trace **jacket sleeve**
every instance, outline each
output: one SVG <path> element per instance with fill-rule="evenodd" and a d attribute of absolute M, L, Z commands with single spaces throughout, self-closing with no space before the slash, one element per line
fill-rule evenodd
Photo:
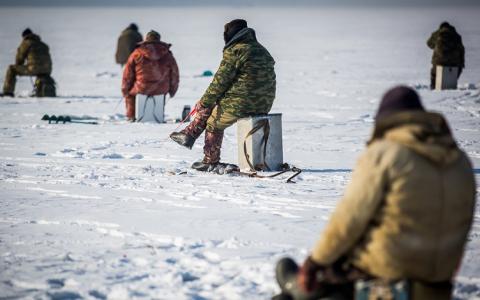
<path fill-rule="evenodd" d="M 364 234 L 369 224 L 372 220 L 384 196 L 387 179 L 386 168 L 381 166 L 382 156 L 378 150 L 370 150 L 371 145 L 359 159 L 343 197 L 335 209 L 320 239 L 316 244 L 313 250 L 312 255 L 313 260 L 322 265 L 330 265 L 349 252 Z"/>
<path fill-rule="evenodd" d="M 120 64 L 124 63 L 122 61 L 121 49 L 122 45 L 122 36 L 120 36 L 117 40 L 117 47 L 115 55 L 115 59 L 116 63 Z"/>
<path fill-rule="evenodd" d="M 178 89 L 179 83 L 179 71 L 178 66 L 175 59 L 171 53 L 170 66 L 170 74 L 169 79 L 170 77 L 169 91 L 170 97 L 174 97 Z"/>
<path fill-rule="evenodd" d="M 27 57 L 30 47 L 31 43 L 30 43 L 25 40 L 20 44 L 20 45 L 17 50 L 17 52 L 15 62 L 16 65 L 23 65 Z"/>
<path fill-rule="evenodd" d="M 237 64 L 236 59 L 234 54 L 229 51 L 224 51 L 223 59 L 212 81 L 204 94 L 200 100 L 201 105 L 204 107 L 213 107 L 217 102 L 231 86 L 237 74 Z"/>
<path fill-rule="evenodd" d="M 132 89 L 135 82 L 135 56 L 133 52 L 132 55 L 130 55 L 128 60 L 124 69 L 122 81 L 122 94 L 124 97 L 128 96 L 131 89 Z"/>
<path fill-rule="evenodd" d="M 427 41 L 427 45 L 430 49 L 434 49 L 435 48 L 436 40 L 438 35 L 438 31 L 436 31 L 432 33 L 430 37 Z"/>

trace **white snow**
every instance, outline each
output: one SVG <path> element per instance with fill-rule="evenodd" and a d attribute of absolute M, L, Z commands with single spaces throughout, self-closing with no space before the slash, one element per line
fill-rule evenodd
<path fill-rule="evenodd" d="M 342 194 L 356 159 L 368 138 L 379 99 L 386 89 L 399 83 L 417 88 L 427 108 L 443 112 L 450 122 L 459 145 L 471 156 L 478 182 L 480 174 L 480 23 L 478 8 L 435 9 L 417 8 L 376 9 L 271 7 L 211 8 L 9 8 L 0 9 L 0 72 L 13 62 L 21 31 L 28 25 L 50 45 L 60 97 L 53 99 L 25 98 L 31 90 L 30 78 L 24 77 L 18 81 L 17 97 L 0 99 L 0 298 L 105 299 L 155 298 L 160 299 L 267 299 L 277 291 L 273 271 L 276 260 L 286 255 L 302 260 L 308 253 Z M 278 93 L 272 112 L 283 112 L 284 156 L 286 161 L 303 169 L 295 184 L 287 184 L 281 179 L 260 179 L 202 174 L 187 169 L 191 163 L 202 156 L 203 141 L 199 141 L 190 152 L 167 139 L 178 124 L 133 124 L 126 122 L 120 96 L 121 69 L 114 62 L 114 50 L 118 33 L 132 21 L 136 21 L 144 34 L 151 28 L 159 31 L 165 41 L 173 44 L 172 50 L 180 66 L 181 82 L 177 97 L 168 101 L 166 111 L 168 120 L 179 118 L 184 105 L 193 105 L 201 96 L 211 79 L 196 76 L 207 70 L 215 71 L 221 59 L 223 24 L 235 17 L 245 17 L 277 61 Z M 452 22 L 463 36 L 467 68 L 460 79 L 460 90 L 439 92 L 428 90 L 431 51 L 424 44 L 428 37 L 443 19 Z M 462 266 L 457 277 L 456 296 L 462 299 L 480 298 L 480 216 L 478 206 Z M 69 124 L 49 124 L 40 120 L 44 114 L 71 115 L 82 121 L 97 121 L 99 125 Z M 236 128 L 226 130 L 222 159 L 227 162 L 236 162 Z"/>

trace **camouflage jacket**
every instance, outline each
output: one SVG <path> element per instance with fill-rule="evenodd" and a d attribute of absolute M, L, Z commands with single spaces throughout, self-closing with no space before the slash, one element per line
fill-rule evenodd
<path fill-rule="evenodd" d="M 217 104 L 226 112 L 230 113 L 238 117 L 244 117 L 249 115 L 269 113 L 275 97 L 276 85 L 276 76 L 274 70 L 275 61 L 270 54 L 261 44 L 257 42 L 254 30 L 249 28 L 245 28 L 237 33 L 226 45 L 223 51 L 223 59 L 211 83 L 200 101 L 201 105 L 205 107 L 212 107 Z"/>
<path fill-rule="evenodd" d="M 127 28 L 127 29 L 123 30 L 119 38 L 118 37 L 117 48 L 115 58 L 117 63 L 122 65 L 126 64 L 128 59 L 130 55 L 136 48 L 138 43 L 142 42 L 143 39 L 141 33 L 135 30 Z"/>
<path fill-rule="evenodd" d="M 17 51 L 15 63 L 17 65 L 24 65 L 26 60 L 26 65 L 30 71 L 34 71 L 37 73 L 50 74 L 52 67 L 52 63 L 49 51 L 49 47 L 44 43 L 43 43 L 38 35 L 30 34 L 25 36 Z"/>
<path fill-rule="evenodd" d="M 433 32 L 427 42 L 428 47 L 433 49 L 432 64 L 434 65 L 453 66 L 457 66 L 461 68 L 465 68 L 465 63 L 464 58 L 465 54 L 465 50 L 463 45 L 461 36 L 457 33 L 454 27 L 446 27 L 436 30 L 438 31 Z"/>

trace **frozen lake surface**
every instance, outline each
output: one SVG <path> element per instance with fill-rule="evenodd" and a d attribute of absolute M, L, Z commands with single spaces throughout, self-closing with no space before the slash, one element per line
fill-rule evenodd
<path fill-rule="evenodd" d="M 276 260 L 287 255 L 303 260 L 319 235 L 350 177 L 356 158 L 364 147 L 373 125 L 373 117 L 381 95 L 392 85 L 405 84 L 417 88 L 427 108 L 445 113 L 459 144 L 472 158 L 478 183 L 480 176 L 480 9 L 409 9 L 261 8 L 251 7 L 242 9 L 182 8 L 1 8 L 0 13 L 0 73 L 13 62 L 21 31 L 28 25 L 50 45 L 59 98 L 26 98 L 32 88 L 29 77 L 19 79 L 16 98 L 0 98 L 0 298 L 105 299 L 267 299 L 277 291 L 273 270 Z M 260 179 L 204 174 L 188 170 L 191 163 L 202 157 L 203 141 L 199 141 L 191 151 L 183 149 L 167 139 L 178 124 L 131 124 L 126 122 L 120 95 L 121 68 L 113 63 L 116 40 L 121 30 L 135 20 L 143 33 L 156 28 L 170 44 L 180 67 L 181 80 L 178 95 L 166 104 L 167 119 L 179 118 L 183 105 L 193 105 L 201 96 L 211 79 L 196 77 L 205 70 L 216 70 L 221 58 L 223 25 L 231 18 L 245 18 L 256 31 L 259 41 L 267 47 L 277 62 L 278 94 L 272 112 L 283 113 L 284 160 L 305 170 L 292 185 L 280 179 Z M 431 53 L 424 42 L 443 20 L 449 20 L 462 35 L 466 50 L 466 69 L 460 78 L 460 90 L 439 92 L 428 90 Z M 478 207 L 462 266 L 456 278 L 456 297 L 462 299 L 480 298 L 480 216 Z M 100 125 L 66 124 L 48 124 L 39 120 L 44 114 L 67 115 L 96 120 Z M 236 163 L 236 132 L 234 127 L 226 131 L 222 160 Z M 174 175 L 185 169 L 187 174 Z"/>

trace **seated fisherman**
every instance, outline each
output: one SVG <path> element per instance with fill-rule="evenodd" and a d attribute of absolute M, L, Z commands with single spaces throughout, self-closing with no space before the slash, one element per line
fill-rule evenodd
<path fill-rule="evenodd" d="M 155 95 L 163 95 L 169 93 L 170 97 L 174 97 L 177 91 L 179 83 L 179 70 L 175 59 L 170 49 L 171 45 L 160 41 L 160 34 L 152 30 L 146 36 L 145 41 L 139 44 L 129 57 L 124 70 L 121 90 L 126 102 L 126 116 L 129 121 L 135 121 L 135 95 L 140 94 L 152 96 Z"/>
<path fill-rule="evenodd" d="M 403 280 L 409 282 L 409 299 L 451 299 L 452 281 L 456 271 L 459 267 L 473 218 L 475 203 L 475 182 L 471 163 L 465 153 L 459 149 L 443 116 L 437 113 L 425 111 L 416 92 L 408 87 L 396 87 L 385 94 L 377 112 L 373 134 L 364 153 L 360 156 L 347 188 L 313 250 L 299 270 L 291 259 L 282 259 L 277 265 L 277 279 L 283 292 L 274 299 L 353 299 L 353 283 L 356 279 L 373 280 L 390 283 Z M 370 295 L 369 299 L 393 299 L 386 296 L 380 298 Z"/>
<path fill-rule="evenodd" d="M 437 65 L 454 67 L 458 67 L 458 72 L 457 76 L 459 78 L 465 65 L 465 50 L 463 44 L 461 35 L 458 34 L 455 28 L 447 22 L 440 23 L 439 29 L 432 33 L 427 42 L 428 47 L 433 49 L 431 75 L 431 83 L 430 85 L 431 89 L 435 89 L 436 71 Z"/>
<path fill-rule="evenodd" d="M 220 152 L 225 129 L 233 124 L 240 118 L 258 114 L 266 114 L 270 111 L 275 97 L 276 83 L 276 78 L 274 70 L 274 60 L 270 54 L 256 39 L 255 30 L 248 28 L 245 20 L 237 19 L 225 24 L 224 36 L 225 46 L 223 50 L 223 59 L 210 85 L 203 96 L 195 107 L 197 113 L 194 120 L 182 131 L 172 133 L 170 136 L 173 140 L 181 145 L 191 149 L 197 138 L 205 131 L 204 158 L 193 164 L 192 168 L 201 171 L 208 171 L 215 167 L 220 161 Z"/>
<path fill-rule="evenodd" d="M 6 73 L 3 89 L 3 94 L 0 95 L 13 97 L 16 83 L 16 76 L 36 76 L 43 75 L 50 76 L 52 69 L 52 62 L 49 51 L 48 45 L 41 41 L 40 37 L 32 32 L 28 27 L 22 33 L 23 40 L 18 48 L 14 65 L 10 65 Z"/>

